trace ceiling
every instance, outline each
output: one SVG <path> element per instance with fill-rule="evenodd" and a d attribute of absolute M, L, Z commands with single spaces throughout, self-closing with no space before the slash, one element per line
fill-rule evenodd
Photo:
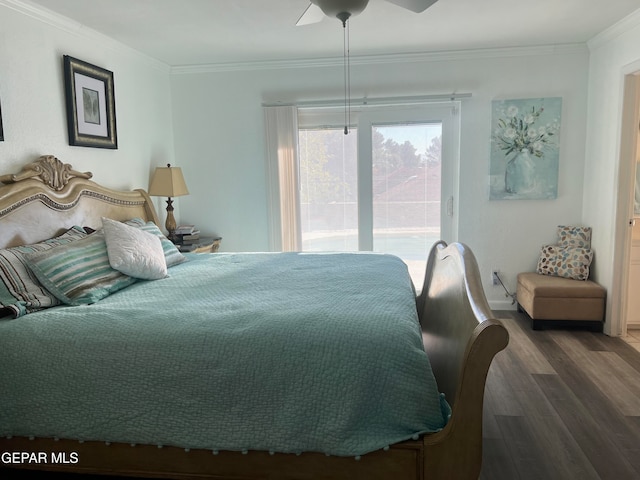
<path fill-rule="evenodd" d="M 170 66 L 185 66 L 333 58 L 342 56 L 343 28 L 339 20 L 326 18 L 320 23 L 296 27 L 296 22 L 309 4 L 308 0 L 24 0 L 24 4 L 36 4 L 99 32 Z M 354 57 L 361 56 L 452 51 L 459 50 L 583 43 L 640 7 L 638 0 L 440 0 L 421 14 L 414 13 L 383 0 L 371 0 L 365 11 L 350 20 L 350 54 Z"/>

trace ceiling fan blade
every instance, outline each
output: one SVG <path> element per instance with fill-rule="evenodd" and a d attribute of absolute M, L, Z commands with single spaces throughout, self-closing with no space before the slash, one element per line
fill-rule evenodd
<path fill-rule="evenodd" d="M 389 2 L 419 14 L 422 12 L 439 0 L 386 0 Z"/>
<path fill-rule="evenodd" d="M 311 2 L 307 8 L 301 16 L 296 23 L 296 26 L 300 26 L 305 25 L 321 22 L 325 16 L 322 10 L 316 5 Z"/>

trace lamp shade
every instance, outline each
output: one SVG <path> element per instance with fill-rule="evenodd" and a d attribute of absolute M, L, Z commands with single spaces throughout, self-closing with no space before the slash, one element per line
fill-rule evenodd
<path fill-rule="evenodd" d="M 175 197 L 189 194 L 181 169 L 178 167 L 171 167 L 169 163 L 166 167 L 157 167 L 150 183 L 148 195 L 157 196 Z"/>

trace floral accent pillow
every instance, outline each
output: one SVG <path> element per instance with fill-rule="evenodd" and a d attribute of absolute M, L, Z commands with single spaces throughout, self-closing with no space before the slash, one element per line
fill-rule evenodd
<path fill-rule="evenodd" d="M 591 263 L 593 259 L 593 251 L 586 248 L 561 246 L 557 245 L 547 245 L 542 248 L 537 266 L 537 273 L 545 275 L 555 276 L 579 280 L 587 280 L 589 277 L 589 271 Z"/>
<path fill-rule="evenodd" d="M 591 227 L 587 227 L 567 226 L 559 225 L 557 230 L 558 236 L 558 245 L 565 247 L 578 247 L 587 249 L 591 249 L 591 235 L 592 231 Z"/>

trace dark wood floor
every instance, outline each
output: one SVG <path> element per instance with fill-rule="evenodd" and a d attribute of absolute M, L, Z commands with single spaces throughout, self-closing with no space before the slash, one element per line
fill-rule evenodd
<path fill-rule="evenodd" d="M 533 331 L 523 315 L 510 311 L 496 312 L 510 332 L 510 343 L 506 350 L 497 355 L 489 372 L 484 404 L 484 456 L 481 480 L 625 480 L 640 479 L 640 353 L 621 339 L 581 330 L 553 330 Z M 25 478 L 86 480 L 91 477 L 28 474 Z"/>
<path fill-rule="evenodd" d="M 533 331 L 523 315 L 510 311 L 497 313 L 510 332 L 510 345 L 496 356 L 489 373 L 485 395 L 484 416 L 484 455 L 481 480 L 595 479 L 628 480 L 640 478 L 640 353 L 621 339 L 581 330 L 555 330 Z"/>

